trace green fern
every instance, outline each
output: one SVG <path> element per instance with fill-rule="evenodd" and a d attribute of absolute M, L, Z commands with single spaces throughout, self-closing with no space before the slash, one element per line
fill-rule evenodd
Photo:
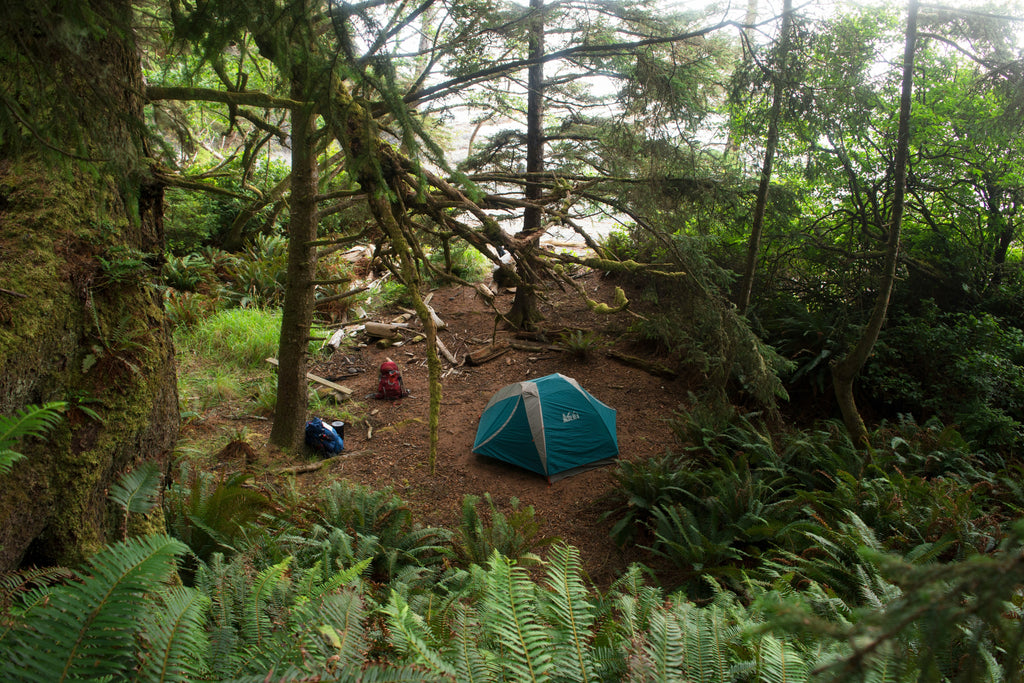
<path fill-rule="evenodd" d="M 688 603 L 678 603 L 672 610 L 673 615 L 679 620 L 685 642 L 684 667 L 692 680 L 707 681 L 721 681 L 728 680 L 731 663 L 731 649 L 734 645 L 738 631 L 735 624 L 730 623 L 724 610 L 714 604 L 706 608 L 697 608 Z"/>
<path fill-rule="evenodd" d="M 162 595 L 164 609 L 157 612 L 152 624 L 144 637 L 148 647 L 144 654 L 135 680 L 160 682 L 180 680 L 193 681 L 206 677 L 209 643 L 203 628 L 209 600 L 196 590 L 179 587 L 174 587 Z"/>
<path fill-rule="evenodd" d="M 108 495 L 110 499 L 127 513 L 146 514 L 156 505 L 160 481 L 160 470 L 154 462 L 146 462 L 122 476 L 111 488 Z"/>
<path fill-rule="evenodd" d="M 454 676 L 455 668 L 442 657 L 437 647 L 430 642 L 430 634 L 421 617 L 411 611 L 407 602 L 396 591 L 392 591 L 389 601 L 383 608 L 383 613 L 388 616 L 389 632 L 389 641 L 407 662 L 420 665 L 435 673 L 447 676 Z"/>
<path fill-rule="evenodd" d="M 209 474 L 186 470 L 183 477 L 188 484 L 173 483 L 165 492 L 165 515 L 170 533 L 187 544 L 197 558 L 208 562 L 214 553 L 235 553 L 248 530 L 254 528 L 257 521 L 273 512 L 274 508 L 269 499 L 260 492 L 244 485 L 244 473 L 220 482 Z M 189 565 L 186 580 L 194 569 L 194 565 Z"/>
<path fill-rule="evenodd" d="M 578 549 L 563 544 L 553 548 L 548 559 L 547 568 L 547 585 L 549 589 L 540 594 L 542 611 L 551 630 L 551 642 L 554 668 L 562 679 L 573 681 L 588 682 L 599 680 L 597 665 L 592 645 L 592 630 L 596 621 L 596 608 L 589 598 L 589 591 L 582 579 L 582 568 Z"/>
<path fill-rule="evenodd" d="M 498 679 L 498 659 L 491 653 L 480 645 L 481 624 L 477 614 L 469 607 L 460 604 L 455 606 L 452 627 L 455 637 L 449 645 L 449 660 L 454 662 L 457 681 L 469 683 L 483 683 Z"/>
<path fill-rule="evenodd" d="M 28 406 L 19 410 L 13 416 L 0 416 L 0 474 L 5 474 L 9 472 L 13 464 L 25 456 L 13 449 L 17 443 L 26 437 L 42 437 L 57 425 L 66 406 L 64 402 L 51 402 L 46 404 Z"/>
<path fill-rule="evenodd" d="M 62 681 L 76 679 L 129 679 L 137 666 L 135 655 L 140 642 L 146 643 L 149 634 L 163 632 L 164 601 L 159 597 L 174 574 L 176 561 L 186 550 L 184 545 L 168 537 L 157 535 L 131 539 L 106 548 L 94 557 L 85 571 L 76 573 L 77 582 L 49 589 L 44 600 L 35 600 L 0 641 L 0 673 L 5 681 Z M 192 670 L 190 659 L 179 648 L 161 647 L 156 649 L 166 661 L 166 671 Z M 180 634 L 187 641 L 198 643 L 195 631 L 200 623 L 194 610 L 182 617 Z M 186 680 L 182 678 L 169 678 L 165 680 Z"/>
<path fill-rule="evenodd" d="M 659 682 L 684 681 L 685 643 L 679 621 L 663 610 L 658 610 L 651 615 L 647 632 L 640 638 L 631 639 L 631 649 L 626 656 L 629 663 L 629 680 Z"/>
<path fill-rule="evenodd" d="M 508 560 L 496 552 L 492 556 L 487 577 L 487 586 L 482 608 L 488 615 L 487 628 L 494 635 L 500 666 L 504 676 L 509 679 L 524 682 L 548 681 L 553 672 L 553 660 L 548 639 L 548 633 L 538 618 L 533 607 L 535 602 L 534 587 L 524 569 L 515 566 Z"/>
<path fill-rule="evenodd" d="M 495 550 L 522 566 L 539 564 L 541 560 L 537 552 L 542 548 L 554 543 L 556 539 L 541 535 L 541 521 L 537 519 L 533 506 L 520 507 L 519 501 L 514 497 L 510 499 L 511 513 L 507 516 L 497 509 L 489 493 L 485 493 L 482 498 L 488 512 L 486 519 L 481 516 L 478 509 L 481 498 L 469 494 L 463 498 L 462 513 L 458 532 L 456 552 L 464 563 L 485 564 Z"/>
<path fill-rule="evenodd" d="M 766 683 L 804 683 L 809 680 L 810 674 L 809 667 L 793 646 L 770 635 L 766 635 L 758 640 L 756 648 L 756 671 L 759 681 Z"/>
<path fill-rule="evenodd" d="M 353 666 L 363 664 L 367 646 L 367 637 L 364 626 L 367 611 L 364 602 L 364 598 L 354 591 L 348 590 L 323 597 L 316 611 L 317 619 L 307 624 L 310 628 L 314 627 L 321 637 L 325 662 L 335 658 L 343 664 Z"/>
<path fill-rule="evenodd" d="M 292 558 L 288 557 L 283 561 L 259 572 L 249 591 L 245 605 L 243 633 L 253 646 L 260 648 L 265 645 L 264 641 L 270 637 L 275 626 L 269 614 L 269 606 L 278 601 L 280 593 L 286 590 L 289 578 L 286 574 Z"/>

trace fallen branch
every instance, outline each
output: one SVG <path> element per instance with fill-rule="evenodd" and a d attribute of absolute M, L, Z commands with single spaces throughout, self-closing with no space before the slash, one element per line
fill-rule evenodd
<path fill-rule="evenodd" d="M 451 353 L 443 343 L 439 337 L 435 337 L 436 346 L 441 353 L 450 363 L 454 365 L 459 365 L 458 361 L 455 356 Z"/>
<path fill-rule="evenodd" d="M 530 352 L 551 351 L 565 351 L 564 347 L 552 344 L 531 344 L 519 342 L 510 342 L 509 345 L 513 349 Z"/>
<path fill-rule="evenodd" d="M 512 349 L 511 347 L 505 345 L 498 347 L 491 347 L 467 354 L 465 357 L 466 364 L 472 366 L 480 366 L 503 355 Z"/>
<path fill-rule="evenodd" d="M 608 356 L 626 364 L 640 369 L 652 375 L 671 379 L 677 376 L 677 372 L 666 366 L 650 361 L 613 350 L 607 352 Z"/>
<path fill-rule="evenodd" d="M 317 461 L 310 463 L 282 468 L 272 472 L 273 475 L 302 474 L 319 470 L 327 464 L 337 460 L 353 456 L 362 455 L 369 452 L 368 450 L 359 450 L 361 451 L 345 452 Z"/>
<path fill-rule="evenodd" d="M 305 377 L 309 380 L 330 388 L 346 396 L 351 395 L 354 391 L 347 387 L 330 381 L 326 379 L 307 372 Z M 276 367 L 279 365 L 277 358 L 267 358 L 265 361 Z"/>

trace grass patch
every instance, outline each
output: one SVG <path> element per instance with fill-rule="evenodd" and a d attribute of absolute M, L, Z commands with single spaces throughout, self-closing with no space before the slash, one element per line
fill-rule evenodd
<path fill-rule="evenodd" d="M 266 416 L 272 415 L 276 398 L 276 384 L 266 357 L 277 357 L 281 316 L 279 312 L 253 308 L 222 310 L 189 327 L 178 326 L 174 335 L 178 361 L 179 394 L 183 413 L 201 413 L 222 404 L 252 402 L 245 410 Z M 320 342 L 310 342 L 309 354 L 315 356 Z"/>
<path fill-rule="evenodd" d="M 188 329 L 178 328 L 175 333 L 175 343 L 180 353 L 195 358 L 201 358 L 206 362 L 224 368 L 228 367 L 242 371 L 250 371 L 263 367 L 265 358 L 277 355 L 281 320 L 280 312 L 253 308 L 241 309 L 236 308 L 220 311 Z"/>

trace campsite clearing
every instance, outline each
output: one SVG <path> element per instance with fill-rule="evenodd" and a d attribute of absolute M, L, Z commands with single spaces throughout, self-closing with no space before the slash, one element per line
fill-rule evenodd
<path fill-rule="evenodd" d="M 303 491 L 314 493 L 331 480 L 344 478 L 376 489 L 388 487 L 409 504 L 421 524 L 456 528 L 464 495 L 490 493 L 497 507 L 508 514 L 512 498 L 535 509 L 545 535 L 558 537 L 579 548 L 585 566 L 594 582 L 605 585 L 629 562 L 642 557 L 634 547 L 620 552 L 607 536 L 613 522 L 600 518 L 609 507 L 607 496 L 613 489 L 612 466 L 601 467 L 549 484 L 545 477 L 510 464 L 471 453 L 480 417 L 492 395 L 506 384 L 557 373 L 574 378 L 597 399 L 615 409 L 620 458 L 634 460 L 663 455 L 668 448 L 677 448 L 667 419 L 683 407 L 693 386 L 683 375 L 669 380 L 617 360 L 606 353 L 613 349 L 636 356 L 646 353 L 629 342 L 628 327 L 636 320 L 628 315 L 602 316 L 591 312 L 575 293 L 553 290 L 542 304 L 545 329 L 584 329 L 599 332 L 607 343 L 580 360 L 555 349 L 560 338 L 549 335 L 526 345 L 509 331 L 498 328 L 496 343 L 510 349 L 482 365 L 453 367 L 445 360 L 439 442 L 435 471 L 431 474 L 428 462 L 429 437 L 428 424 L 429 391 L 424 343 L 382 349 L 372 343 L 360 348 L 344 347 L 330 355 L 314 358 L 309 371 L 320 377 L 331 378 L 353 389 L 352 398 L 321 417 L 333 421 L 344 411 L 352 415 L 345 430 L 345 450 L 354 456 L 340 457 L 317 469 L 292 476 Z M 438 334 L 459 360 L 488 348 L 495 328 L 494 315 L 473 287 L 436 289 L 431 303 L 449 327 Z M 266 486 L 283 491 L 287 483 L 272 472 L 310 462 L 309 458 L 286 455 L 266 445 L 270 421 L 223 413 L 210 415 L 183 430 L 183 438 L 192 438 L 197 430 L 237 431 L 243 424 L 258 455 L 252 469 Z M 395 403 L 364 398 L 376 390 L 379 365 L 389 357 L 399 364 L 410 396 Z M 611 301 L 615 284 L 592 273 L 580 279 L 591 299 Z M 513 294 L 504 292 L 497 295 L 498 310 L 508 310 Z"/>

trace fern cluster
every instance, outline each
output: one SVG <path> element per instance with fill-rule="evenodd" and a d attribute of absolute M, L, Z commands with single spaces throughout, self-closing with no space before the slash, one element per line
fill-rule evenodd
<path fill-rule="evenodd" d="M 188 550 L 183 543 L 162 535 L 127 539 L 100 552 L 87 567 L 69 574 L 29 572 L 0 581 L 0 674 L 12 681 L 95 679 L 137 681 L 262 680 L 377 681 L 820 681 L 1019 680 L 1023 620 L 1014 587 L 1024 583 L 1024 524 L 1014 531 L 996 554 L 947 565 L 928 563 L 926 550 L 905 559 L 885 553 L 869 529 L 852 514 L 836 536 L 818 535 L 820 552 L 832 557 L 814 577 L 807 570 L 807 558 L 793 554 L 768 564 L 762 581 L 738 573 L 735 593 L 706 577 L 708 598 L 698 602 L 647 584 L 642 566 L 635 565 L 605 593 L 587 583 L 577 549 L 557 544 L 534 573 L 494 550 L 485 565 L 446 566 L 430 563 L 431 553 L 397 553 L 407 569 L 379 574 L 377 549 L 357 559 L 352 549 L 374 530 L 385 543 L 406 544 L 412 530 L 405 508 L 392 494 L 342 486 L 325 496 L 317 525 L 296 523 L 278 537 L 282 548 L 297 551 L 275 561 L 240 544 L 230 559 L 218 551 L 199 563 L 192 586 L 178 584 L 177 571 Z M 125 477 L 112 491 L 111 501 L 130 515 L 146 511 L 158 486 L 147 469 Z M 854 572 L 830 573 L 844 563 Z"/>
<path fill-rule="evenodd" d="M 814 430 L 794 431 L 775 439 L 750 419 L 737 415 L 730 424 L 708 428 L 693 419 L 677 425 L 678 432 L 690 445 L 681 452 L 642 462 L 622 463 L 616 473 L 619 505 L 614 512 L 613 537 L 621 544 L 638 541 L 683 571 L 676 580 L 696 597 L 706 590 L 704 579 L 709 576 L 739 592 L 743 575 L 782 566 L 801 577 L 817 579 L 845 598 L 857 603 L 864 564 L 857 549 L 866 546 L 928 561 L 958 560 L 993 550 L 1007 532 L 1004 523 L 1019 507 L 1021 488 L 1013 483 L 1012 470 L 994 471 L 991 459 L 971 452 L 953 431 L 922 428 L 908 422 L 879 429 L 868 452 L 854 448 L 842 426 L 826 424 Z"/>

